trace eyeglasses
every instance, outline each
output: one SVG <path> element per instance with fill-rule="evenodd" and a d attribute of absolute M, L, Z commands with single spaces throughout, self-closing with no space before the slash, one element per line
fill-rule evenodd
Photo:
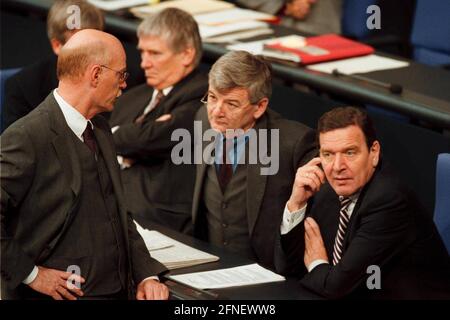
<path fill-rule="evenodd" d="M 122 82 L 127 80 L 130 74 L 130 73 L 125 70 L 126 71 L 118 71 L 113 69 L 109 67 L 104 65 L 100 65 L 100 67 L 102 67 L 108 69 L 117 73 L 118 75 L 119 73 L 119 80 Z"/>
<path fill-rule="evenodd" d="M 217 106 L 218 100 L 215 96 L 210 94 L 207 92 L 200 101 L 201 102 L 214 108 Z M 246 104 L 242 106 L 233 102 L 229 102 L 225 100 L 222 105 L 227 109 L 232 112 L 237 110 L 242 109 L 249 105 L 255 105 L 251 103 Z"/>

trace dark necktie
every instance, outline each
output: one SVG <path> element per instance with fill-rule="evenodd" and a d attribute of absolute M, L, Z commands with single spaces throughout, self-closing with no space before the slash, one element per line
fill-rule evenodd
<path fill-rule="evenodd" d="M 83 133 L 82 136 L 84 140 L 84 142 L 94 154 L 97 154 L 97 145 L 92 126 L 90 122 L 88 122 L 86 128 Z"/>
<path fill-rule="evenodd" d="M 347 197 L 340 200 L 340 209 L 339 224 L 338 229 L 335 240 L 333 251 L 333 265 L 338 264 L 342 257 L 343 253 L 343 244 L 345 233 L 347 229 L 349 221 L 349 216 L 347 211 L 348 207 L 351 202 L 351 199 Z"/>
<path fill-rule="evenodd" d="M 135 123 L 140 124 L 144 121 L 146 115 L 152 111 L 153 109 L 157 107 L 161 100 L 164 96 L 164 94 L 162 91 L 158 91 L 156 97 L 155 95 L 155 99 L 152 101 L 151 102 L 149 108 L 146 108 L 142 114 L 137 118 L 136 117 Z"/>
<path fill-rule="evenodd" d="M 233 172 L 232 163 L 228 155 L 233 145 L 234 140 L 232 139 L 223 139 L 222 160 L 222 164 L 219 164 L 218 168 L 217 173 L 218 180 L 222 191 L 224 194 L 227 185 L 231 179 Z"/>

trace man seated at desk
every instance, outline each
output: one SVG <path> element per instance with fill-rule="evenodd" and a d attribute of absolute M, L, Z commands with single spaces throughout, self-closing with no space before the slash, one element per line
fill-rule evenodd
<path fill-rule="evenodd" d="M 192 213 L 196 236 L 217 245 L 251 258 L 268 267 L 273 269 L 274 243 L 285 204 L 288 199 L 297 168 L 311 159 L 316 151 L 314 131 L 302 124 L 284 119 L 279 115 L 268 108 L 272 87 L 271 65 L 262 58 L 243 51 L 232 51 L 219 58 L 213 66 L 209 74 L 209 88 L 203 100 L 205 104 L 197 113 L 196 119 L 201 122 L 203 132 L 215 133 L 215 152 L 197 164 Z M 206 137 L 201 141 L 196 141 L 205 154 L 209 153 L 207 148 L 211 145 Z M 263 160 L 260 155 L 268 155 Z"/>
<path fill-rule="evenodd" d="M 44 58 L 31 65 L 24 68 L 18 73 L 6 81 L 5 88 L 5 96 L 2 122 L 4 130 L 14 122 L 27 114 L 40 104 L 58 84 L 56 73 L 56 65 L 57 57 L 62 47 L 69 39 L 72 35 L 82 29 L 94 29 L 103 30 L 104 24 L 104 18 L 102 12 L 97 8 L 84 0 L 57 0 L 52 6 L 48 14 L 47 21 L 47 31 L 51 46 L 54 53 L 50 56 Z M 69 29 L 72 13 L 77 11 L 69 10 L 71 6 L 75 6 L 79 8 L 79 25 L 73 24 L 74 29 Z"/>
<path fill-rule="evenodd" d="M 326 298 L 339 298 L 343 297 L 360 298 L 429 299 L 450 297 L 450 266 L 447 252 L 432 220 L 419 203 L 417 197 L 399 181 L 395 173 L 381 157 L 381 147 L 370 119 L 364 111 L 351 107 L 333 109 L 322 116 L 318 124 L 320 156 L 298 169 L 290 198 L 287 205 L 280 231 L 282 235 L 281 244 L 284 251 L 278 251 L 277 260 L 279 270 L 296 272 L 301 275 L 308 271 L 301 281 L 301 285 Z"/>
<path fill-rule="evenodd" d="M 175 165 L 171 159 L 171 149 L 177 143 L 171 140 L 171 136 L 175 129 L 183 128 L 193 132 L 194 115 L 201 105 L 200 101 L 207 89 L 207 76 L 199 70 L 202 48 L 198 27 L 192 16 L 180 9 L 170 8 L 148 17 L 138 27 L 138 48 L 141 53 L 141 67 L 145 72 L 147 83 L 133 88 L 119 99 L 110 121 L 112 127 L 114 140 L 121 164 L 127 205 L 134 216 L 186 233 L 191 233 L 191 210 L 194 174 L 195 169 L 194 165 Z"/>

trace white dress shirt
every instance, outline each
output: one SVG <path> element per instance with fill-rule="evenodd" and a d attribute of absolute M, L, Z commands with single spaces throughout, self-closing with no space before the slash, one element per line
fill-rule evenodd
<path fill-rule="evenodd" d="M 280 232 L 282 236 L 288 233 L 304 220 L 307 207 L 307 204 L 299 210 L 292 212 L 287 208 L 287 202 L 284 210 L 282 222 L 280 226 Z M 349 218 L 350 219 L 359 196 L 359 192 L 351 197 L 350 195 L 351 202 L 348 206 L 347 211 Z M 317 266 L 324 263 L 328 263 L 328 261 L 321 259 L 317 259 L 312 262 L 307 267 L 309 273 Z M 342 197 L 344 197 L 340 196 L 340 201 Z"/>

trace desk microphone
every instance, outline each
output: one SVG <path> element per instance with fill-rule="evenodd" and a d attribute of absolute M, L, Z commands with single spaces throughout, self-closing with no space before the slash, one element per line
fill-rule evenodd
<path fill-rule="evenodd" d="M 342 73 L 337 69 L 333 69 L 332 74 L 335 76 L 345 76 L 347 77 L 356 79 L 370 83 L 374 85 L 382 87 L 388 89 L 391 93 L 396 94 L 401 94 L 403 90 L 402 86 L 397 84 L 392 84 L 386 83 L 368 78 L 362 76 L 346 74 Z"/>

